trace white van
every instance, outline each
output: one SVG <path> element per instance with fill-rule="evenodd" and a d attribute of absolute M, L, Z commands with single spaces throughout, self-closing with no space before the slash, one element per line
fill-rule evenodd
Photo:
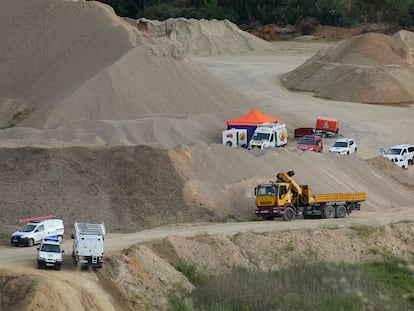
<path fill-rule="evenodd" d="M 286 125 L 283 123 L 279 123 L 267 123 L 259 124 L 255 130 L 253 136 L 248 145 L 248 149 L 258 148 L 259 149 L 267 149 L 265 148 L 284 146 L 287 144 L 288 139 Z"/>
<path fill-rule="evenodd" d="M 401 144 L 399 145 L 395 145 L 391 147 L 386 150 L 384 148 L 380 148 L 380 154 L 384 157 L 389 159 L 393 162 L 400 167 L 404 169 L 408 169 L 408 164 L 413 164 L 414 158 L 414 145 L 405 144 Z"/>
<path fill-rule="evenodd" d="M 17 246 L 21 245 L 32 246 L 35 244 L 39 244 L 45 238 L 55 239 L 61 241 L 63 240 L 64 230 L 63 220 L 56 218 L 50 218 L 46 219 L 39 217 L 34 218 L 29 218 L 24 221 L 28 221 L 20 230 L 12 234 L 11 240 L 11 244 Z"/>

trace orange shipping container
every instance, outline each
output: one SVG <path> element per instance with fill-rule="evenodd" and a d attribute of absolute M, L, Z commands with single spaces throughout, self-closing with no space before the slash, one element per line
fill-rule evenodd
<path fill-rule="evenodd" d="M 315 129 L 317 130 L 328 131 L 335 133 L 339 130 L 339 120 L 335 119 L 319 118 L 317 118 L 316 123 Z"/>

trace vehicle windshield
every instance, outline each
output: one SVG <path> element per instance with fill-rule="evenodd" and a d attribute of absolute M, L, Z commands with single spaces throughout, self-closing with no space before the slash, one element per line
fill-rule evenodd
<path fill-rule="evenodd" d="M 60 249 L 59 245 L 53 244 L 43 244 L 41 248 L 41 251 L 48 252 L 56 253 L 60 253 Z"/>
<path fill-rule="evenodd" d="M 266 133 L 254 133 L 253 138 L 253 140 L 261 141 L 263 140 L 267 140 L 265 141 L 269 140 L 269 138 L 270 134 Z"/>
<path fill-rule="evenodd" d="M 299 142 L 299 144 L 308 145 L 313 145 L 315 144 L 315 140 L 311 139 L 300 139 Z"/>
<path fill-rule="evenodd" d="M 36 227 L 36 225 L 30 224 L 25 224 L 20 230 L 20 232 L 32 232 Z"/>
<path fill-rule="evenodd" d="M 333 146 L 334 147 L 347 147 L 347 142 L 335 142 Z"/>
<path fill-rule="evenodd" d="M 274 195 L 277 193 L 277 186 L 275 185 L 269 185 L 267 186 L 260 186 L 258 187 L 257 196 L 261 196 Z"/>
<path fill-rule="evenodd" d="M 384 153 L 386 154 L 395 155 L 399 155 L 401 153 L 401 149 L 397 148 L 390 148 Z"/>

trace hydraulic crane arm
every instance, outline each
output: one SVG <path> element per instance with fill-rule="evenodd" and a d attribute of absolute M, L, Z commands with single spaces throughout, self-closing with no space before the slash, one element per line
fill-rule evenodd
<path fill-rule="evenodd" d="M 294 171 L 291 171 L 287 172 L 282 172 L 277 174 L 277 175 L 278 180 L 288 183 L 292 186 L 292 190 L 298 194 L 298 195 L 302 195 L 303 190 L 301 186 L 297 184 L 295 180 L 291 177 L 294 175 Z"/>

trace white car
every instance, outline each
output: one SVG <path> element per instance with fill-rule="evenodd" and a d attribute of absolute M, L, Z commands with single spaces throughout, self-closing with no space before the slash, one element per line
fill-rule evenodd
<path fill-rule="evenodd" d="M 391 147 L 386 150 L 384 148 L 380 148 L 380 154 L 384 157 L 389 159 L 400 167 L 404 169 L 408 169 L 408 164 L 413 164 L 414 156 L 414 145 L 405 144 L 401 144 L 399 145 L 395 145 Z"/>
<path fill-rule="evenodd" d="M 343 155 L 348 155 L 352 153 L 357 152 L 357 145 L 356 141 L 352 138 L 343 138 L 335 141 L 335 143 L 329 148 L 329 152 L 339 153 Z"/>
<path fill-rule="evenodd" d="M 37 266 L 39 269 L 43 267 L 50 267 L 60 271 L 62 265 L 63 259 L 63 254 L 64 250 L 61 249 L 61 244 L 59 240 L 44 238 L 40 245 L 37 249 L 38 250 L 37 259 Z"/>

